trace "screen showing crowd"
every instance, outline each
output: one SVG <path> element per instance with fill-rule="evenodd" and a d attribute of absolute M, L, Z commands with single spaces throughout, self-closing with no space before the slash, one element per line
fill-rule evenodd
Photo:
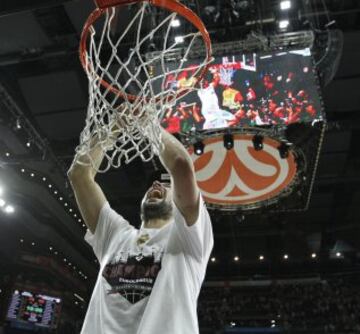
<path fill-rule="evenodd" d="M 321 106 L 316 79 L 313 69 L 310 49 L 299 50 L 266 54 L 253 54 L 239 55 L 216 58 L 198 89 L 178 101 L 176 105 L 166 111 L 161 120 L 162 126 L 172 133 L 196 131 L 236 127 L 270 125 L 286 125 L 299 122 L 310 122 L 321 117 Z M 192 86 L 194 82 L 194 66 L 188 64 L 177 75 L 169 73 L 163 82 L 162 89 L 171 90 L 177 90 Z"/>

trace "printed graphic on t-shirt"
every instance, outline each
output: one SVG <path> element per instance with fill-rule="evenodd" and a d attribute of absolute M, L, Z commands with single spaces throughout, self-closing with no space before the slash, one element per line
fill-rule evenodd
<path fill-rule="evenodd" d="M 121 256 L 112 260 L 103 270 L 102 275 L 112 288 L 108 290 L 108 294 L 118 294 L 127 299 L 130 303 L 134 304 L 146 297 L 149 296 L 155 283 L 156 279 L 161 268 L 161 260 L 162 254 L 157 256 L 154 255 L 146 256 L 140 253 L 136 255 Z"/>

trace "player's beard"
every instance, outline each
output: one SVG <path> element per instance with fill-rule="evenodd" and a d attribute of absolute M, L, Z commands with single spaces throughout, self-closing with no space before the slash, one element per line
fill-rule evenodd
<path fill-rule="evenodd" d="M 147 223 L 149 220 L 158 219 L 169 220 L 172 216 L 173 210 L 172 203 L 168 201 L 164 200 L 163 201 L 156 203 L 151 203 L 144 201 L 141 206 L 141 218 L 143 222 Z"/>

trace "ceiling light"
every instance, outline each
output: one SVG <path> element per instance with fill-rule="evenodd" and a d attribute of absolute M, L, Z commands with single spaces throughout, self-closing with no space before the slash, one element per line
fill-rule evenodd
<path fill-rule="evenodd" d="M 43 177 L 42 180 L 45 181 L 46 181 L 46 177 Z"/>
<path fill-rule="evenodd" d="M 15 210 L 13 206 L 9 205 L 7 205 L 4 210 L 5 212 L 9 214 L 14 213 Z"/>
<path fill-rule="evenodd" d="M 185 42 L 184 41 L 184 37 L 182 36 L 176 36 L 175 39 L 175 43 L 178 44 Z"/>
<path fill-rule="evenodd" d="M 239 261 L 239 257 L 237 256 L 235 256 L 234 259 L 234 261 L 237 261 L 235 262 Z"/>
<path fill-rule="evenodd" d="M 257 151 L 259 151 L 263 149 L 263 140 L 264 140 L 263 136 L 259 135 L 255 135 L 252 140 L 254 148 Z"/>
<path fill-rule="evenodd" d="M 50 250 L 52 250 L 54 248 L 50 246 L 49 249 Z"/>
<path fill-rule="evenodd" d="M 65 208 L 67 206 L 69 205 L 66 203 L 64 203 Z"/>
<path fill-rule="evenodd" d="M 7 152 L 5 153 L 6 157 L 9 157 L 11 155 L 9 154 L 11 153 Z"/>
<path fill-rule="evenodd" d="M 234 142 L 233 135 L 231 134 L 225 134 L 223 138 L 224 147 L 228 150 L 232 149 L 234 146 Z"/>
<path fill-rule="evenodd" d="M 59 200 L 62 201 L 63 199 L 63 197 L 60 197 Z"/>
<path fill-rule="evenodd" d="M 50 184 L 47 186 L 50 188 L 52 188 L 52 185 Z"/>
<path fill-rule="evenodd" d="M 31 245 L 34 246 L 35 246 L 35 242 L 32 242 Z"/>
<path fill-rule="evenodd" d="M 288 255 L 286 253 L 284 256 L 284 259 L 288 259 Z"/>
<path fill-rule="evenodd" d="M 336 255 L 336 257 L 341 257 L 342 254 L 339 252 L 337 252 Z"/>
<path fill-rule="evenodd" d="M 30 141 L 29 140 L 26 144 L 27 147 L 30 147 L 31 145 Z"/>
<path fill-rule="evenodd" d="M 6 206 L 4 205 L 6 204 L 5 200 L 4 200 L 0 198 L 0 207 Z"/>
<path fill-rule="evenodd" d="M 211 259 L 211 262 L 215 262 L 216 260 L 215 256 L 214 258 L 213 256 Z"/>
<path fill-rule="evenodd" d="M 279 154 L 282 159 L 284 159 L 288 158 L 289 154 L 290 146 L 291 148 L 292 144 L 288 142 L 284 141 L 283 140 L 278 148 Z"/>
<path fill-rule="evenodd" d="M 279 21 L 279 28 L 282 29 L 286 29 L 289 25 L 289 21 L 287 20 L 283 20 Z"/>
<path fill-rule="evenodd" d="M 20 130 L 22 128 L 21 124 L 20 119 L 17 119 L 16 122 L 16 129 Z"/>
<path fill-rule="evenodd" d="M 31 173 L 30 176 L 33 177 L 36 175 L 33 173 Z"/>
<path fill-rule="evenodd" d="M 180 20 L 178 19 L 173 19 L 171 22 L 171 26 L 174 27 L 179 27 L 180 25 Z"/>
<path fill-rule="evenodd" d="M 21 171 L 23 174 L 25 171 L 25 169 L 22 168 Z"/>
<path fill-rule="evenodd" d="M 264 260 L 264 256 L 262 255 L 260 255 L 259 258 L 260 261 Z"/>
<path fill-rule="evenodd" d="M 281 10 L 287 10 L 291 8 L 291 1 L 287 0 L 288 1 L 282 1 L 280 2 L 280 6 Z"/>
<path fill-rule="evenodd" d="M 317 254 L 316 253 L 312 253 L 311 257 L 314 258 L 318 257 L 317 256 Z"/>
<path fill-rule="evenodd" d="M 22 239 L 20 239 L 20 242 L 23 243 L 25 241 Z"/>
<path fill-rule="evenodd" d="M 194 145 L 194 153 L 199 156 L 203 154 L 204 152 L 204 148 L 205 146 L 202 141 L 197 141 Z"/>

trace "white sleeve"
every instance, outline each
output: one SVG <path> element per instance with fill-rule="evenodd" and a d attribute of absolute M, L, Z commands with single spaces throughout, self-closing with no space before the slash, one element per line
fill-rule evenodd
<path fill-rule="evenodd" d="M 185 219 L 174 203 L 174 218 L 175 228 L 179 235 L 180 240 L 183 244 L 187 251 L 197 260 L 202 262 L 203 261 L 207 262 L 210 256 L 214 243 L 213 232 L 210 217 L 204 202 L 200 194 L 199 207 L 199 215 L 197 221 L 191 226 L 187 226 Z"/>
<path fill-rule="evenodd" d="M 84 238 L 92 247 L 96 256 L 100 262 L 108 250 L 112 240 L 115 236 L 118 241 L 118 232 L 123 236 L 134 229 L 124 218 L 113 210 L 110 206 L 108 202 L 106 202 L 100 211 L 98 220 L 94 235 L 88 228 Z"/>

